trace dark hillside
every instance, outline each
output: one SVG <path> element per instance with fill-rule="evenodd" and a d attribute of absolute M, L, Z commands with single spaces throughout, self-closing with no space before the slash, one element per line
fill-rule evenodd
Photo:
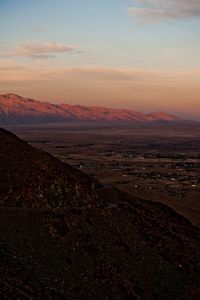
<path fill-rule="evenodd" d="M 7 299 L 139 299 L 199 299 L 200 295 L 199 290 L 199 231 L 188 221 L 166 206 L 131 197 L 124 193 L 110 187 L 105 187 L 90 177 L 65 164 L 48 154 L 34 148 L 7 131 L 0 129 L 0 230 L 0 299 Z"/>

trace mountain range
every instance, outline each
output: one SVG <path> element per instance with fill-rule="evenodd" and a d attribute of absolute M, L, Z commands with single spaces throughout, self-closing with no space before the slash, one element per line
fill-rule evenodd
<path fill-rule="evenodd" d="M 42 102 L 27 98 L 22 97 L 14 94 L 7 94 L 3 95 L 0 95 L 0 124 L 35 123 L 42 123 L 61 122 L 65 122 L 70 120 L 79 121 L 126 121 L 147 122 L 160 121 L 171 122 L 176 121 L 180 118 L 171 115 L 164 112 L 157 112 L 149 114 L 145 114 L 140 112 L 124 109 L 116 109 L 98 106 L 87 106 L 63 104 L 54 104 L 46 102 Z"/>
<path fill-rule="evenodd" d="M 87 175 L 60 161 L 51 155 L 33 147 L 20 139 L 10 132 L 0 128 L 0 280 L 0 299 L 4 300 L 13 299 L 49 299 L 55 300 L 62 299 L 83 299 L 91 300 L 96 299 L 125 300 L 129 299 L 142 300 L 169 299 L 186 300 L 200 299 L 199 289 L 200 277 L 199 261 L 200 241 L 199 230 L 186 219 L 171 209 L 164 205 L 143 200 L 125 193 L 111 186 L 106 186 Z"/>

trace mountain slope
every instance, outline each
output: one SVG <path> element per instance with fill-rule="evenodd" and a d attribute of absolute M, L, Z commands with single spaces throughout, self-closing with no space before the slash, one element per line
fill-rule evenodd
<path fill-rule="evenodd" d="M 199 299 L 199 256 L 200 244 L 199 231 L 187 220 L 164 205 L 147 202 L 130 196 L 111 187 L 105 187 L 93 179 L 56 159 L 50 155 L 32 147 L 7 131 L 0 129 L 0 250 L 2 254 L 0 261 L 0 291 L 1 299 L 115 299 L 119 300 L 136 299 Z"/>
<path fill-rule="evenodd" d="M 95 186 L 99 186 L 101 189 L 101 185 L 93 179 L 85 176 L 79 171 L 68 165 L 63 164 L 58 159 L 53 159 L 50 155 L 39 150 L 32 148 L 26 143 L 17 138 L 12 134 L 0 128 L 0 164 L 1 170 L 0 183 L 0 205 L 8 207 L 12 206 L 23 207 L 30 207 L 34 208 L 41 207 L 64 207 L 83 206 L 87 207 L 96 206 L 95 194 L 93 192 Z M 8 158 L 12 160 L 8 164 Z"/>
<path fill-rule="evenodd" d="M 57 105 L 45 102 L 41 102 L 30 99 L 24 98 L 17 95 L 11 94 L 4 95 L 0 95 L 0 124 L 31 123 L 61 122 L 72 120 L 91 120 L 102 121 L 100 120 L 109 121 L 139 121 L 143 122 L 158 121 L 174 121 L 178 119 L 177 117 L 167 114 L 163 112 L 159 112 L 146 115 L 136 111 L 121 109 L 114 109 L 110 108 L 93 106 L 89 107 L 87 106 L 75 105 L 63 104 Z"/>

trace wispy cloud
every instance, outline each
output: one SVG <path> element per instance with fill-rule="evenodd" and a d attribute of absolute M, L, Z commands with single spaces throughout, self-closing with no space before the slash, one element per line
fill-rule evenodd
<path fill-rule="evenodd" d="M 5 72 L 21 70 L 23 69 L 23 67 L 15 64 L 15 63 L 9 60 L 0 60 L 0 72 L 3 72 L 1 73 Z"/>
<path fill-rule="evenodd" d="M 69 53 L 80 53 L 79 46 L 69 45 L 53 42 L 35 43 L 31 42 L 33 43 L 23 43 L 18 45 L 13 49 L 12 49 L 6 53 L 2 54 L 2 56 L 26 57 L 38 59 L 43 59 L 56 57 L 58 54 Z"/>
<path fill-rule="evenodd" d="M 30 67 L 26 65 L 21 65 L 11 60 L 0 60 L 0 83 L 5 83 L 5 82 L 9 83 L 20 82 L 24 84 L 28 81 L 37 80 L 37 79 L 42 80 L 42 76 L 40 76 L 40 72 L 39 72 L 38 68 Z"/>
<path fill-rule="evenodd" d="M 38 66 L 19 65 L 12 61 L 7 60 L 0 60 L 0 81 L 30 81 L 34 79 L 49 81 L 59 80 L 68 80 L 76 82 L 84 81 L 93 82 L 98 82 L 104 84 L 115 84 L 116 82 L 124 84 L 140 83 L 145 84 L 175 84 L 179 82 L 191 82 L 200 81 L 200 69 L 166 70 L 167 71 L 156 69 L 145 69 L 123 68 L 116 68 L 97 66 L 91 66 L 54 68 Z"/>
<path fill-rule="evenodd" d="M 50 76 L 59 76 L 63 78 L 67 77 L 80 79 L 85 80 L 96 81 L 110 84 L 118 82 L 118 83 L 127 84 L 137 83 L 148 84 L 172 84 L 180 82 L 191 81 L 200 81 L 200 68 L 192 69 L 171 69 L 167 70 L 155 69 L 129 68 L 117 68 L 97 66 L 84 66 L 82 67 L 74 67 L 60 68 L 55 70 L 51 70 L 47 71 Z"/>
<path fill-rule="evenodd" d="M 63 102 L 67 99 L 67 103 L 73 103 L 97 105 L 107 105 L 115 107 L 128 107 L 139 110 L 142 106 L 145 111 L 160 110 L 168 110 L 171 106 L 171 113 L 173 108 L 182 113 L 190 110 L 192 115 L 196 111 L 196 118 L 200 119 L 199 116 L 200 68 L 192 69 L 167 70 L 151 69 L 117 68 L 98 66 L 62 67 L 51 66 L 43 62 L 43 66 L 39 63 L 30 65 L 28 63 L 21 65 L 13 61 L 0 61 L 0 81 L 1 93 L 13 92 L 38 99 L 48 99 L 53 101 Z"/>
<path fill-rule="evenodd" d="M 130 14 L 137 18 L 141 22 L 145 23 L 146 22 L 158 22 L 171 20 L 190 20 L 196 17 L 200 17 L 200 0 L 135 0 L 133 6 L 129 8 Z"/>
<path fill-rule="evenodd" d="M 72 45 L 68 45 L 52 42 L 47 42 L 45 43 L 26 43 L 19 45 L 14 49 L 13 48 L 12 54 L 15 56 L 26 56 L 36 58 L 45 58 L 50 56 L 54 54 L 63 53 L 70 53 L 76 51 L 78 47 Z"/>

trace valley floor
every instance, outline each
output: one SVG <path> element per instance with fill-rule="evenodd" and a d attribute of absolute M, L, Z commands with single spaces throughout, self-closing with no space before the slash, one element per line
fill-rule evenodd
<path fill-rule="evenodd" d="M 93 176 L 106 185 L 111 185 L 123 190 L 134 196 L 144 199 L 163 203 L 169 206 L 187 218 L 195 225 L 200 226 L 200 125 L 185 125 L 181 124 L 177 125 L 163 124 L 158 127 L 154 124 L 150 125 L 140 125 L 128 123 L 84 123 L 76 123 L 36 126 L 19 126 L 10 128 L 15 133 L 32 144 L 52 154 L 60 159 L 85 172 Z"/>

